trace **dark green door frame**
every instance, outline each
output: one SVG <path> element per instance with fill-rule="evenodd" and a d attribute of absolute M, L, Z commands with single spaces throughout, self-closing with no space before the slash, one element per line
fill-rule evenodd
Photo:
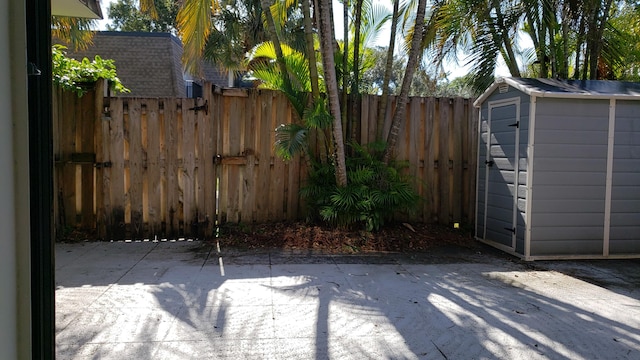
<path fill-rule="evenodd" d="M 51 32 L 51 9 L 50 0 L 26 0 L 27 51 L 28 91 L 30 209 L 31 280 L 32 348 L 32 359 L 55 359 L 54 258 L 52 215 L 53 192 L 52 119 Z"/>

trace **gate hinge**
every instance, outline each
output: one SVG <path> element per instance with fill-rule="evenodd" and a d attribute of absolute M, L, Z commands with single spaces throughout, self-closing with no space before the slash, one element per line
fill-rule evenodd
<path fill-rule="evenodd" d="M 508 125 L 508 126 L 513 127 L 519 128 L 519 121 L 516 122 L 516 123 Z"/>
<path fill-rule="evenodd" d="M 93 164 L 94 167 L 99 169 L 104 168 L 108 168 L 112 167 L 112 162 L 108 161 L 106 162 L 98 162 Z"/>
<path fill-rule="evenodd" d="M 504 227 L 504 229 L 509 231 L 513 234 L 515 234 L 516 233 L 516 229 L 514 228 L 512 228 Z"/>
<path fill-rule="evenodd" d="M 208 100 L 205 100 L 204 104 L 199 106 L 195 106 L 191 108 L 188 109 L 191 110 L 195 111 L 196 115 L 198 112 L 199 111 L 204 111 L 207 116 L 208 114 Z"/>
<path fill-rule="evenodd" d="M 492 167 L 493 166 L 495 162 L 492 160 L 486 160 L 485 163 L 487 165 L 490 167 Z"/>

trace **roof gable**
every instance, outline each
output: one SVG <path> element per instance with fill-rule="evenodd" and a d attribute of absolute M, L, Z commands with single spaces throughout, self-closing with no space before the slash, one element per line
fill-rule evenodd
<path fill-rule="evenodd" d="M 131 90 L 131 92 L 120 96 L 137 97 L 186 97 L 185 77 L 181 60 L 183 50 L 181 42 L 178 38 L 169 33 L 101 31 L 95 34 L 92 45 L 87 50 L 74 52 L 68 50 L 68 56 L 80 60 L 85 57 L 92 59 L 97 55 L 105 59 L 113 59 L 116 67 L 118 76 L 124 86 Z M 219 79 L 226 80 L 225 76 L 219 77 L 214 77 L 215 73 L 220 73 L 215 67 L 207 64 L 208 71 L 204 78 L 208 81 L 212 81 L 218 85 Z"/>

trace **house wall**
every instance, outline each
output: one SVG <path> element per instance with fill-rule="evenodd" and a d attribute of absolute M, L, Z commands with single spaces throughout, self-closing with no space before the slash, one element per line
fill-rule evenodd
<path fill-rule="evenodd" d="M 623 101 L 617 100 L 616 105 L 615 134 L 611 202 L 610 243 L 610 254 L 617 254 L 640 253 L 640 119 L 637 115 L 640 111 L 640 101 Z"/>
<path fill-rule="evenodd" d="M 0 242 L 0 350 L 2 359 L 30 359 L 31 344 L 30 291 L 29 213 L 28 148 L 26 69 L 26 54 L 25 3 L 19 0 L 0 0 L 0 170 L 0 227 L 2 234 Z"/>
<path fill-rule="evenodd" d="M 533 165 L 533 196 L 531 200 L 531 256 L 558 255 L 601 255 L 603 251 L 603 243 L 605 208 L 605 184 L 607 165 L 607 144 L 609 121 L 609 100 L 538 98 L 536 109 L 534 144 L 535 149 Z"/>

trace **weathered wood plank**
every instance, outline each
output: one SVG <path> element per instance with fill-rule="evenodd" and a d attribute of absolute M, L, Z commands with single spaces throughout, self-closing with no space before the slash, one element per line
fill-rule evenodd
<path fill-rule="evenodd" d="M 255 128 L 258 129 L 257 136 L 258 151 L 256 155 L 258 160 L 256 190 L 261 194 L 257 199 L 256 209 L 257 213 L 256 222 L 267 222 L 269 219 L 269 204 L 270 180 L 269 182 L 272 143 L 270 134 L 271 130 L 272 109 L 275 93 L 271 91 L 266 91 L 262 93 L 261 112 L 259 122 Z"/>
<path fill-rule="evenodd" d="M 111 98 L 111 116 L 109 137 L 110 147 L 110 157 L 112 164 L 110 171 L 111 175 L 110 179 L 111 199 L 112 206 L 111 211 L 111 222 L 109 225 L 108 239 L 117 240 L 123 240 L 125 236 L 125 190 L 124 167 L 124 98 Z"/>
<path fill-rule="evenodd" d="M 427 98 L 425 101 L 425 111 L 423 115 L 424 129 L 425 137 L 423 149 L 424 153 L 424 163 L 421 180 L 424 190 L 422 196 L 423 197 L 422 216 L 423 221 L 428 222 L 433 222 L 435 214 L 434 210 L 435 206 L 434 194 L 437 185 L 435 177 L 435 156 L 436 152 L 434 143 L 437 143 L 437 133 L 434 125 L 435 121 L 435 98 Z"/>
<path fill-rule="evenodd" d="M 128 103 L 129 147 L 129 187 L 128 196 L 130 204 L 131 214 L 131 236 L 135 239 L 142 239 L 144 226 L 143 215 L 143 184 L 144 168 L 143 170 L 144 150 L 142 143 L 142 102 L 138 99 L 130 99 Z"/>
<path fill-rule="evenodd" d="M 167 99 L 164 104 L 163 120 L 165 131 L 165 141 L 166 145 L 164 150 L 165 162 L 165 180 L 166 206 L 165 222 L 166 224 L 166 236 L 171 239 L 175 239 L 178 235 L 179 229 L 179 220 L 182 219 L 181 214 L 181 208 L 179 178 L 178 158 L 181 157 L 181 152 L 179 140 L 182 136 L 181 131 L 181 124 L 182 120 L 181 111 L 181 100 L 177 99 Z"/>
<path fill-rule="evenodd" d="M 272 145 L 270 155 L 273 159 L 273 166 L 270 172 L 270 190 L 269 201 L 270 205 L 269 214 L 269 219 L 274 222 L 285 219 L 284 207 L 285 205 L 284 196 L 287 177 L 283 160 L 274 153 Z M 288 111 L 288 103 L 285 97 L 279 93 L 274 99 L 275 105 L 272 113 L 270 129 L 274 129 L 281 124 L 287 124 L 291 123 L 291 112 Z M 275 132 L 271 131 L 269 138 L 271 143 L 275 143 Z"/>
<path fill-rule="evenodd" d="M 61 221 L 63 227 L 76 227 L 76 169 L 77 165 L 70 163 L 63 163 L 60 180 L 58 183 L 59 188 L 58 192 L 60 200 L 60 204 L 62 204 Z M 61 160 L 67 161 L 72 153 L 76 152 L 77 131 L 76 122 L 78 110 L 77 97 L 70 94 L 63 97 L 63 108 L 70 109 L 74 109 L 60 118 L 60 128 L 63 133 L 70 135 L 60 142 Z"/>
<path fill-rule="evenodd" d="M 147 212 L 148 216 L 149 236 L 153 238 L 161 233 L 162 223 L 161 215 L 162 188 L 161 169 L 160 165 L 161 161 L 161 140 L 162 136 L 159 112 L 159 103 L 158 99 L 149 99 L 147 102 L 146 112 L 147 134 L 146 138 L 147 166 L 148 196 L 147 194 L 148 208 Z"/>
<path fill-rule="evenodd" d="M 467 206 L 467 221 L 470 225 L 475 219 L 475 213 L 477 170 L 478 139 L 479 135 L 478 130 L 478 110 L 473 105 L 473 100 L 468 100 L 467 110 L 466 125 L 465 127 L 468 133 L 468 137 L 467 148 L 465 152 L 466 156 L 467 169 L 466 174 L 465 183 L 467 187 L 468 198 L 466 202 Z"/>
<path fill-rule="evenodd" d="M 195 99 L 183 99 L 182 114 L 183 122 L 182 137 L 181 141 L 183 160 L 183 166 L 181 174 L 181 185 L 183 200 L 183 229 L 185 236 L 192 236 L 192 226 L 196 220 L 195 215 L 196 204 L 195 197 L 195 146 L 194 142 L 195 132 L 195 111 L 189 110 L 195 106 Z"/>
<path fill-rule="evenodd" d="M 464 206 L 463 201 L 463 170 L 464 166 L 463 159 L 464 150 L 463 145 L 463 128 L 465 112 L 464 109 L 464 100 L 459 97 L 453 99 L 453 113 L 451 118 L 452 128 L 451 136 L 453 137 L 451 155 L 453 161 L 452 178 L 453 183 L 452 196 L 452 220 L 455 222 L 461 222 L 463 217 L 463 210 Z"/>
<path fill-rule="evenodd" d="M 407 128 L 408 135 L 407 139 L 407 143 L 409 154 L 408 158 L 410 166 L 409 169 L 409 173 L 413 182 L 418 179 L 421 169 L 421 162 L 420 153 L 423 148 L 422 142 L 424 131 L 422 118 L 421 114 L 423 99 L 419 98 L 411 98 L 408 111 Z M 413 221 L 419 218 L 419 214 L 409 214 L 409 219 Z M 414 188 L 419 193 L 419 184 L 415 184 Z"/>
<path fill-rule="evenodd" d="M 214 227 L 216 220 L 216 188 L 217 178 L 215 170 L 214 159 L 216 148 L 216 118 L 214 117 L 215 111 L 213 107 L 218 105 L 213 101 L 212 86 L 205 86 L 203 96 L 209 105 L 209 113 L 204 116 L 202 124 L 203 142 L 202 148 L 203 150 L 200 160 L 200 165 L 203 170 L 203 187 L 204 191 L 202 196 L 204 219 L 203 229 L 205 238 L 211 238 L 214 234 Z"/>
<path fill-rule="evenodd" d="M 95 154 L 95 145 L 94 140 L 96 119 L 95 110 L 95 89 L 84 95 L 80 100 L 81 112 L 81 118 L 79 119 L 80 137 L 80 153 L 91 153 Z M 81 226 L 88 229 L 95 228 L 94 199 L 94 193 L 95 177 L 93 164 L 81 164 L 81 176 L 80 187 L 81 185 L 80 200 Z"/>
<path fill-rule="evenodd" d="M 221 96 L 220 100 L 221 104 L 220 113 L 220 142 L 218 148 L 218 154 L 224 159 L 225 156 L 229 155 L 230 148 L 229 147 L 229 131 L 230 123 L 235 120 L 231 118 L 230 106 L 231 102 L 230 97 Z M 229 202 L 229 196 L 230 196 L 228 188 L 229 180 L 229 167 L 220 163 L 219 170 L 218 199 L 218 209 L 220 217 L 220 221 L 225 224 L 228 220 Z"/>
<path fill-rule="evenodd" d="M 229 101 L 230 119 L 227 129 L 227 142 L 225 148 L 225 155 L 235 156 L 239 156 L 241 153 L 242 126 L 241 125 L 244 119 L 242 106 L 244 102 L 244 98 L 240 97 L 230 97 L 226 99 Z M 229 165 L 224 167 L 226 168 L 226 185 L 227 193 L 222 195 L 227 198 L 227 221 L 237 223 L 240 219 L 240 204 L 241 178 L 240 165 Z"/>
<path fill-rule="evenodd" d="M 104 110 L 109 103 L 107 98 L 106 103 L 102 91 L 97 91 L 94 98 L 95 100 L 94 108 L 95 116 L 95 149 L 97 166 L 95 172 L 95 193 L 96 223 L 97 235 L 99 239 L 106 239 L 106 234 L 107 216 L 109 216 L 111 204 L 106 193 L 109 189 L 110 167 L 102 166 L 109 161 L 108 139 L 109 135 L 110 110 Z M 102 85 L 97 88 L 101 89 Z"/>
<path fill-rule="evenodd" d="M 204 238 L 206 225 L 206 220 L 207 216 L 205 208 L 206 207 L 205 190 L 205 168 L 207 161 L 205 158 L 205 148 L 207 141 L 207 134 L 205 131 L 205 111 L 198 111 L 195 117 L 195 156 L 196 166 L 194 175 L 195 177 L 195 184 L 196 218 L 193 220 L 197 222 L 197 232 L 192 235 L 200 239 Z M 203 103 L 205 100 L 197 100 L 195 105 L 199 105 L 198 102 Z"/>
<path fill-rule="evenodd" d="M 256 199 L 257 195 L 255 166 L 256 156 L 256 125 L 261 113 L 259 108 L 252 104 L 258 104 L 259 99 L 258 92 L 249 92 L 249 97 L 245 103 L 245 107 L 246 111 L 243 131 L 244 141 L 244 150 L 246 161 L 246 165 L 244 168 L 242 187 L 242 209 L 241 220 L 244 222 L 254 222 L 256 219 Z"/>
<path fill-rule="evenodd" d="M 442 224 L 449 224 L 450 220 L 450 196 L 451 192 L 450 181 L 450 154 L 449 150 L 450 144 L 449 124 L 450 108 L 450 104 L 451 100 L 447 98 L 442 98 L 440 101 L 440 106 L 439 147 L 438 166 L 440 190 L 440 206 L 438 218 L 438 222 Z"/>

